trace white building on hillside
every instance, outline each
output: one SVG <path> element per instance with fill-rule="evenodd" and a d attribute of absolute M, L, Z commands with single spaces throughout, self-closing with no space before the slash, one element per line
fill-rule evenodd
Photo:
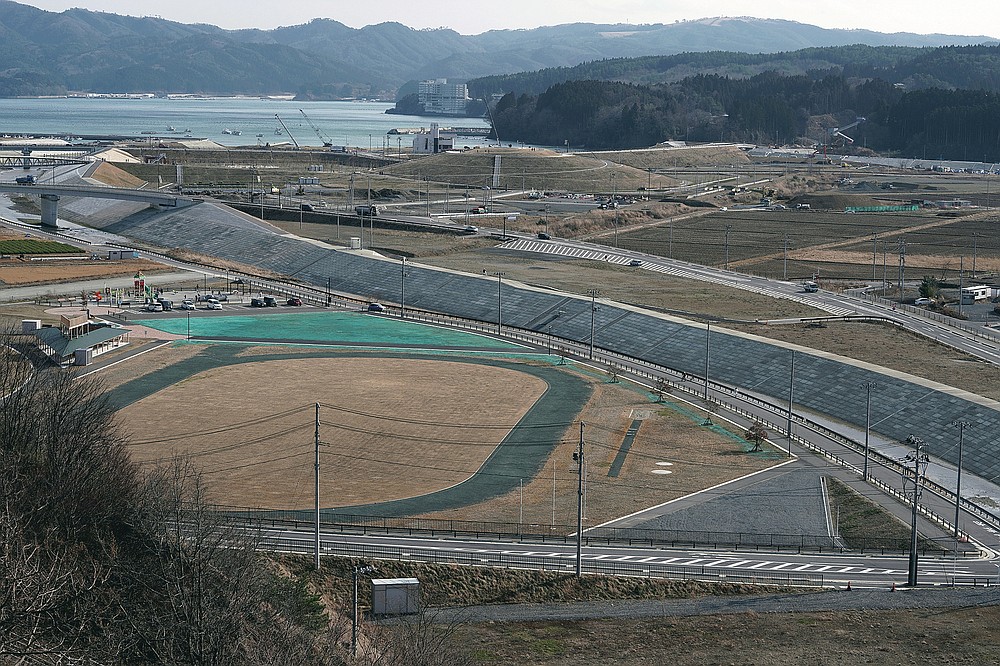
<path fill-rule="evenodd" d="M 419 133 L 414 136 L 412 147 L 414 154 L 433 154 L 453 150 L 455 138 L 455 134 L 449 134 L 441 133 L 437 123 L 431 123 L 430 133 Z"/>
<path fill-rule="evenodd" d="M 423 81 L 418 84 L 418 100 L 423 105 L 425 113 L 444 115 L 464 115 L 468 98 L 468 92 L 465 84 L 449 84 L 445 78 L 433 80 Z"/>

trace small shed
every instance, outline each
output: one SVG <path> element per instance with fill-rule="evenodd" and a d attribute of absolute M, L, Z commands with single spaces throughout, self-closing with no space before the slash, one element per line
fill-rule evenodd
<path fill-rule="evenodd" d="M 419 580 L 415 578 L 398 578 L 394 579 L 371 579 L 372 615 L 398 615 L 418 613 L 420 609 L 419 596 Z"/>

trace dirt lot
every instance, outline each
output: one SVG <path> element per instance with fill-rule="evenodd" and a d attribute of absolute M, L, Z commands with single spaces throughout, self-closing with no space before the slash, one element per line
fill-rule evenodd
<path fill-rule="evenodd" d="M 357 358 L 329 359 L 311 358 L 229 366 L 202 372 L 122 410 L 121 417 L 134 434 L 130 450 L 137 461 L 147 464 L 165 461 L 175 454 L 186 454 L 202 469 L 212 487 L 215 501 L 223 504 L 275 508 L 307 508 L 312 505 L 314 402 L 321 402 L 321 464 L 329 472 L 321 477 L 321 503 L 331 506 L 389 500 L 420 494 L 454 485 L 478 469 L 497 444 L 545 389 L 544 382 L 530 375 L 484 365 L 438 361 Z M 508 397 L 501 402 L 494 399 L 500 392 Z"/>

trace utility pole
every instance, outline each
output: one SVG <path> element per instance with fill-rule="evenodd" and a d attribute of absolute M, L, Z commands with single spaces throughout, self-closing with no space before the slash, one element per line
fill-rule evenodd
<path fill-rule="evenodd" d="M 921 438 L 911 435 L 907 437 L 906 442 L 914 447 L 914 451 L 906 455 L 904 461 L 913 463 L 912 475 L 913 491 L 911 514 L 911 531 L 908 576 L 907 586 L 913 587 L 917 586 L 917 566 L 918 562 L 917 545 L 917 526 L 918 504 L 920 496 L 920 483 L 923 469 L 925 469 L 929 458 L 922 452 L 925 443 Z M 903 466 L 904 481 L 909 481 L 905 477 L 908 470 Z"/>
<path fill-rule="evenodd" d="M 574 459 L 578 464 L 578 495 L 576 561 L 576 578 L 582 577 L 582 522 L 583 500 L 583 476 L 584 454 L 584 431 L 585 423 L 581 421 L 578 447 L 578 451 L 574 453 Z"/>
<path fill-rule="evenodd" d="M 315 451 L 314 467 L 315 499 L 314 530 L 314 567 L 316 571 L 320 571 L 320 511 L 319 488 L 319 474 L 320 470 L 319 455 L 319 416 L 320 402 L 315 402 L 315 435 L 314 439 Z"/>
<path fill-rule="evenodd" d="M 869 475 L 868 471 L 869 465 L 869 445 L 870 429 L 871 407 L 871 391 L 878 385 L 874 380 L 861 384 L 862 388 L 866 389 L 866 414 L 865 437 L 864 459 L 863 470 L 863 479 L 867 482 Z"/>
<path fill-rule="evenodd" d="M 961 484 L 963 460 L 963 438 L 965 429 L 972 427 L 971 421 L 957 420 L 952 424 L 959 428 L 959 453 L 957 470 L 956 493 L 955 491 L 956 500 L 954 530 L 956 542 L 960 537 L 959 521 L 960 517 L 961 493 Z"/>
<path fill-rule="evenodd" d="M 358 583 L 360 574 L 369 573 L 376 569 L 372 566 L 354 566 L 353 571 L 352 617 L 351 651 L 352 656 L 356 657 L 357 653 L 358 620 L 359 612 L 359 600 Z"/>
<path fill-rule="evenodd" d="M 596 289 L 588 289 L 587 293 L 591 295 L 592 299 L 591 310 L 591 325 L 589 351 L 589 359 L 593 361 L 594 355 L 595 322 L 597 309 L 596 304 L 596 297 L 600 292 Z"/>

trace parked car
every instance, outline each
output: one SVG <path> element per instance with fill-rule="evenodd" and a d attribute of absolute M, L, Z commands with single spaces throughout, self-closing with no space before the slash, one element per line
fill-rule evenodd
<path fill-rule="evenodd" d="M 189 300 L 185 300 L 181 303 L 180 308 L 182 310 L 196 310 L 195 306 L 193 302 Z"/>
<path fill-rule="evenodd" d="M 277 307 L 277 303 L 276 299 L 272 296 L 264 296 L 263 299 L 264 307 Z"/>
<path fill-rule="evenodd" d="M 251 298 L 250 305 L 252 307 L 265 307 L 263 298 Z"/>
<path fill-rule="evenodd" d="M 376 312 L 380 313 L 385 312 L 385 308 L 382 304 L 375 302 L 371 302 L 373 303 L 369 303 L 367 310 L 370 312 Z"/>
<path fill-rule="evenodd" d="M 163 312 L 164 308 L 162 304 L 158 302 L 153 302 L 146 305 L 146 310 L 150 312 Z"/>
<path fill-rule="evenodd" d="M 917 298 L 914 302 L 914 304 L 920 306 L 925 305 L 929 305 L 933 303 L 932 299 L 924 297 L 920 297 L 922 298 Z"/>
<path fill-rule="evenodd" d="M 286 305 L 291 306 L 302 306 L 302 300 L 297 297 L 292 297 L 287 300 Z"/>
<path fill-rule="evenodd" d="M 224 308 L 218 300 L 210 299 L 206 305 L 206 309 L 213 310 L 221 310 Z"/>

